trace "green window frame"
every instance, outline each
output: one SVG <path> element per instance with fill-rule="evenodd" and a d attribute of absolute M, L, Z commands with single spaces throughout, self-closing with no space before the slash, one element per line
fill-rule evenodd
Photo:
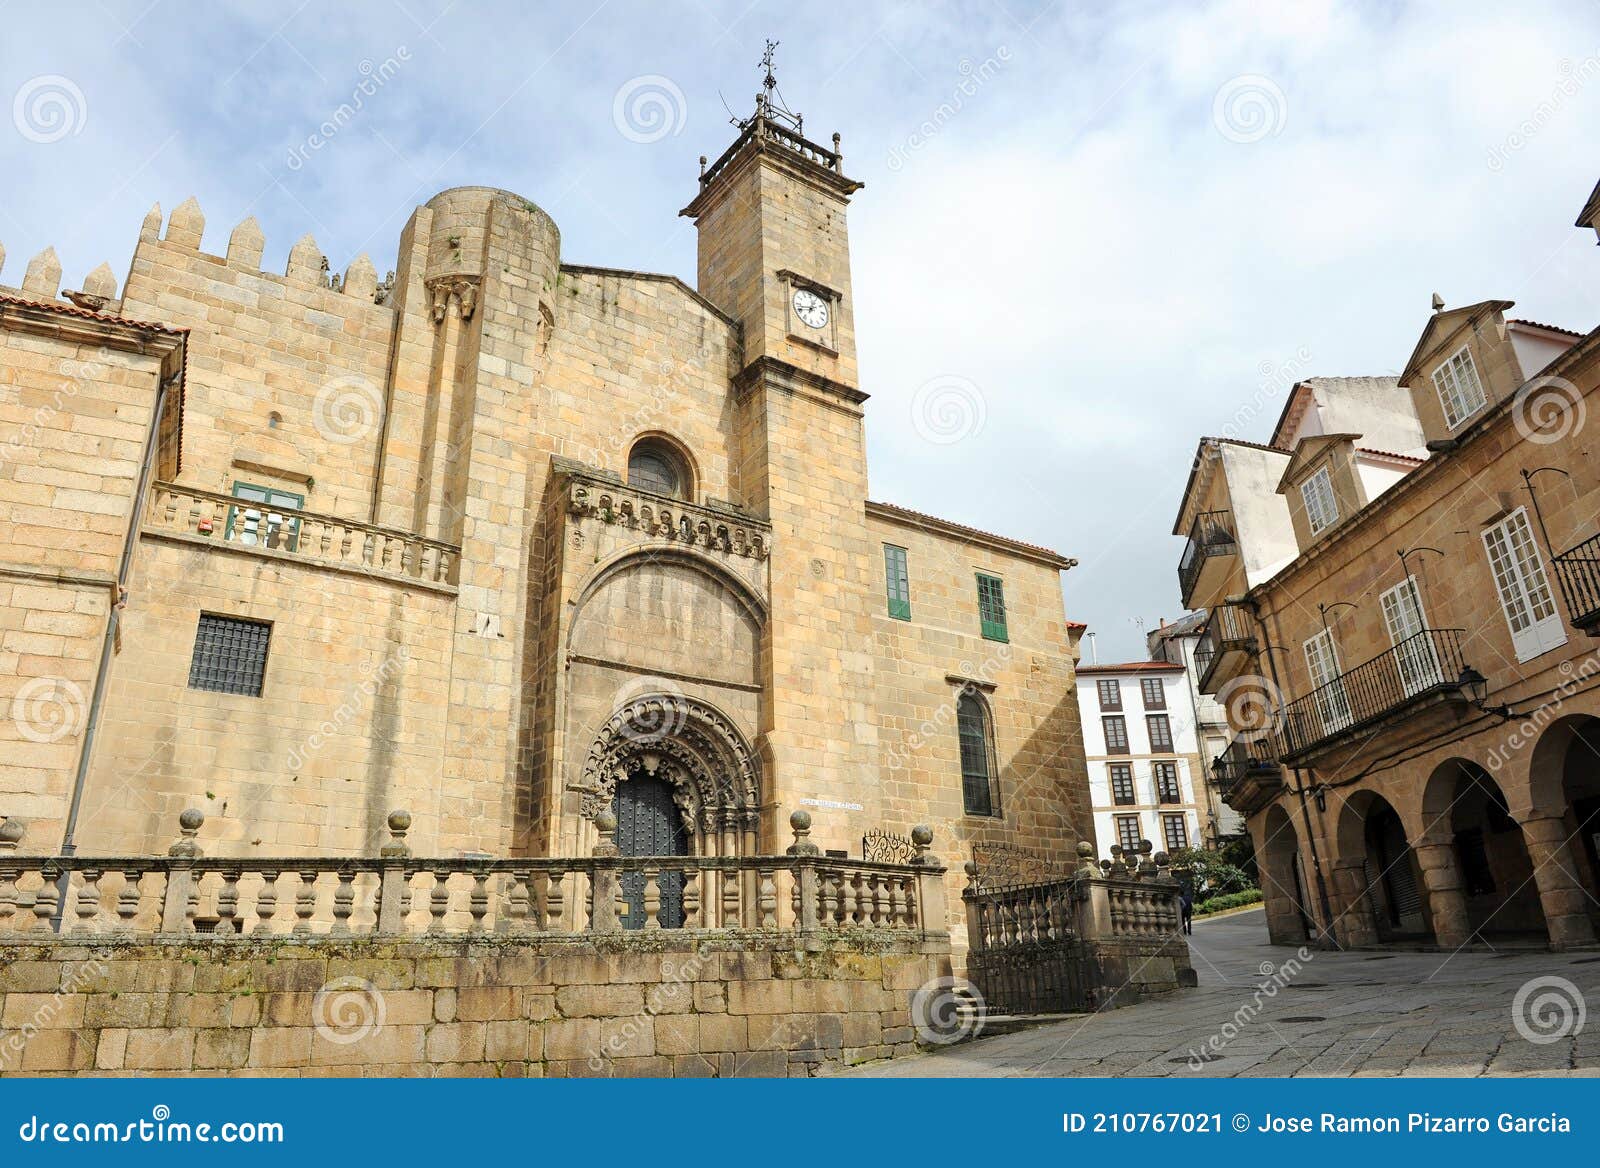
<path fill-rule="evenodd" d="M 962 779 L 964 813 L 971 816 L 999 817 L 998 799 L 994 787 L 994 764 L 991 720 L 985 704 L 971 693 L 965 693 L 957 701 L 957 727 Z"/>
<path fill-rule="evenodd" d="M 277 529 L 284 526 L 278 518 L 270 514 L 265 517 L 265 538 L 262 532 L 263 513 L 252 507 L 230 506 L 225 526 L 224 541 L 255 545 L 270 544 Z M 304 495 L 236 480 L 230 494 L 246 502 L 258 503 L 275 510 L 303 510 Z M 292 518 L 278 543 L 288 551 L 297 550 L 300 521 Z"/>
<path fill-rule="evenodd" d="M 902 620 L 911 620 L 911 612 L 907 552 L 905 548 L 885 544 L 884 551 L 887 608 L 888 616 Z"/>
<path fill-rule="evenodd" d="M 1001 642 L 1009 642 L 1002 580 L 998 577 L 978 572 L 976 576 L 981 633 L 984 638 Z"/>

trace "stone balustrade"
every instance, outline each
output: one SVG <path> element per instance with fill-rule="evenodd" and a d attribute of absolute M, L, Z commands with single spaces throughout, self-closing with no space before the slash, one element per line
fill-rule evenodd
<path fill-rule="evenodd" d="M 591 473 L 574 463 L 558 460 L 557 470 L 567 475 L 567 510 L 571 516 L 589 519 L 635 531 L 642 536 L 763 561 L 771 554 L 771 526 L 728 508 L 696 504 L 670 499 L 635 489 Z"/>
<path fill-rule="evenodd" d="M 930 857 L 931 830 L 916 829 L 917 855 L 905 865 L 823 857 L 808 840 L 810 817 L 803 811 L 791 816 L 796 842 L 787 855 L 746 857 L 618 856 L 610 813 L 597 817 L 601 840 L 593 855 L 585 858 L 419 859 L 403 843 L 411 818 L 401 811 L 389 816 L 392 839 L 379 857 L 206 858 L 196 841 L 204 816 L 192 808 L 180 818 L 182 835 L 165 857 L 26 857 L 0 845 L 0 934 L 170 934 L 208 936 L 621 934 L 629 906 L 622 893 L 625 874 L 641 878 L 642 930 L 790 930 L 803 933 L 865 929 L 909 937 L 947 933 L 941 866 Z"/>
<path fill-rule="evenodd" d="M 411 533 L 302 510 L 272 505 L 172 483 L 154 483 L 144 523 L 144 531 L 200 539 L 327 568 L 392 578 L 447 588 L 456 584 L 460 548 Z"/>

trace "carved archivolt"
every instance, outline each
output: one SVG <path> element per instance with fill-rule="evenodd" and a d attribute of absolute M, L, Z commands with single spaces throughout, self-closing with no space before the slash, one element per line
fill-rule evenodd
<path fill-rule="evenodd" d="M 727 519 L 691 505 L 663 503 L 621 487 L 606 487 L 575 481 L 569 488 L 567 507 L 570 514 L 637 531 L 646 536 L 674 541 L 704 549 L 764 560 L 770 554 L 770 532 L 762 528 Z"/>
<path fill-rule="evenodd" d="M 590 819 L 613 804 L 617 783 L 639 774 L 659 775 L 672 783 L 676 802 L 688 831 L 695 837 L 730 829 L 754 829 L 759 825 L 760 785 L 759 762 L 741 733 L 720 710 L 686 695 L 660 692 L 634 698 L 611 715 L 591 747 L 583 772 L 583 815 Z"/>

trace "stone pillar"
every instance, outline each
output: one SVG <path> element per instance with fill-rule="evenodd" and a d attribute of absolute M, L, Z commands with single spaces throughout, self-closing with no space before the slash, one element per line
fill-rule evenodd
<path fill-rule="evenodd" d="M 413 820 L 409 811 L 398 809 L 388 814 L 387 821 L 392 839 L 380 849 L 381 872 L 376 932 L 390 934 L 403 932 L 408 905 L 408 881 L 405 861 L 411 857 L 411 850 L 404 840 Z"/>
<path fill-rule="evenodd" d="M 1427 890 L 1429 909 L 1436 941 L 1441 948 L 1457 949 L 1467 944 L 1472 939 L 1472 931 L 1468 917 L 1462 879 L 1454 848 L 1449 842 L 1424 841 L 1414 848 Z"/>
<path fill-rule="evenodd" d="M 1586 896 L 1575 876 L 1575 863 L 1568 844 L 1565 820 L 1559 816 L 1542 816 L 1521 821 L 1547 925 L 1550 948 L 1557 951 L 1595 943 L 1595 933 L 1585 908 Z"/>
<path fill-rule="evenodd" d="M 1334 932 L 1341 944 L 1346 948 L 1377 945 L 1379 937 L 1367 888 L 1364 862 L 1360 859 L 1340 859 L 1333 863 L 1333 892 L 1335 912 Z"/>

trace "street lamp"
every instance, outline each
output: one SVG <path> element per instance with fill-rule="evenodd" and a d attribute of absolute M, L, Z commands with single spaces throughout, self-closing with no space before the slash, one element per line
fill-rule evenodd
<path fill-rule="evenodd" d="M 1487 702 L 1488 690 L 1488 681 L 1486 677 L 1470 665 L 1465 664 L 1457 680 L 1457 686 L 1470 703 L 1483 712 L 1495 715 L 1507 721 L 1515 720 L 1515 716 L 1506 705 L 1492 705 Z"/>

